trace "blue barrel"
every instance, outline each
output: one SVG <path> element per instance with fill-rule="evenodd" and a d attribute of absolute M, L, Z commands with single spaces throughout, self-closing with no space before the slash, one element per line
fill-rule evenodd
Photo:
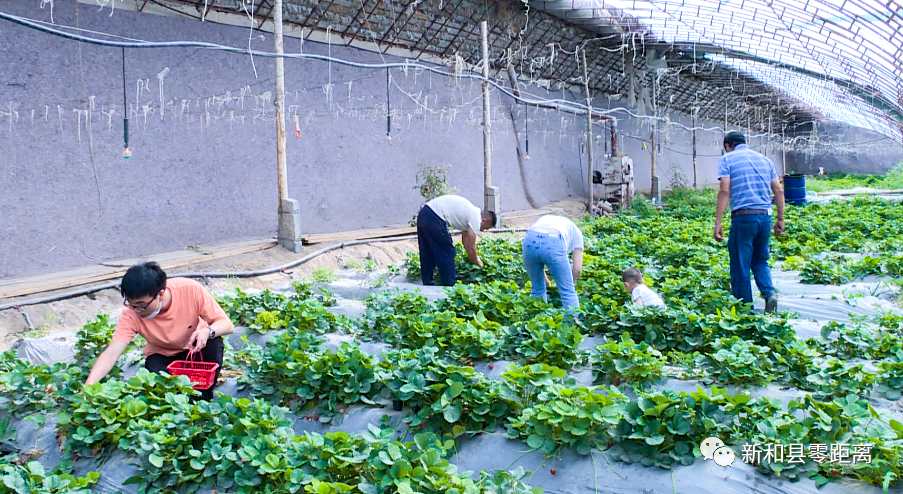
<path fill-rule="evenodd" d="M 794 205 L 806 205 L 806 188 L 805 175 L 801 174 L 784 175 L 784 194 L 786 203 Z"/>

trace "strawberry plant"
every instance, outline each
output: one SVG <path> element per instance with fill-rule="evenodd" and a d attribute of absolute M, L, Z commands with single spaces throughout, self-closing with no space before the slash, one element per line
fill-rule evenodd
<path fill-rule="evenodd" d="M 249 494 L 263 488 L 271 492 L 288 490 L 292 478 L 286 459 L 290 450 L 298 442 L 292 431 L 291 422 L 284 414 L 284 410 L 259 400 L 235 399 L 227 395 L 219 395 L 218 400 L 178 407 L 154 420 L 139 420 L 135 425 L 137 440 L 129 448 L 140 456 L 141 475 L 132 478 L 126 483 L 138 483 L 140 493 L 210 489 Z M 294 488 L 295 493 L 300 487 L 300 482 Z"/>
<path fill-rule="evenodd" d="M 445 355 L 459 359 L 490 359 L 500 355 L 508 337 L 507 330 L 498 323 L 487 319 L 481 312 L 471 313 L 467 319 L 459 318 L 452 310 L 438 311 L 422 296 L 404 294 L 391 298 L 384 296 L 371 296 L 368 300 L 369 311 L 368 320 L 369 334 L 395 346 L 405 348 L 420 348 L 433 345 Z"/>
<path fill-rule="evenodd" d="M 521 366 L 513 364 L 508 366 L 501 376 L 507 383 L 507 391 L 511 400 L 517 403 L 520 409 L 529 408 L 535 406 L 544 390 L 554 385 L 571 386 L 575 384 L 574 378 L 568 376 L 565 370 L 543 363 Z"/>
<path fill-rule="evenodd" d="M 248 371 L 240 380 L 241 386 L 250 388 L 255 395 L 298 410 L 306 405 L 322 407 L 327 413 L 322 420 L 327 422 L 331 414 L 350 404 L 365 401 L 378 391 L 374 365 L 370 356 L 360 351 L 356 345 L 344 343 L 334 351 L 322 351 L 318 349 L 322 341 L 307 333 L 288 331 L 268 341 L 260 359 L 250 359 Z M 260 349 L 252 349 L 256 354 L 260 355 Z"/>
<path fill-rule="evenodd" d="M 505 470 L 499 470 L 492 473 L 482 472 L 480 478 L 478 485 L 480 494 L 542 494 L 543 489 L 539 488 L 530 488 L 521 481 L 528 475 L 521 466 L 509 471 Z"/>
<path fill-rule="evenodd" d="M 337 302 L 334 294 L 326 288 L 320 287 L 318 288 L 319 294 L 314 293 L 312 284 L 301 279 L 296 279 L 292 281 L 292 285 L 295 291 L 295 297 L 302 300 L 308 300 L 313 299 L 320 302 L 323 305 L 327 307 L 334 306 Z"/>
<path fill-rule="evenodd" d="M 693 451 L 701 439 L 707 437 L 705 430 L 697 426 L 695 400 L 688 395 L 670 391 L 662 391 L 653 393 L 638 392 L 637 400 L 632 400 L 624 406 L 623 419 L 614 430 L 613 434 L 622 451 L 614 456 L 628 463 L 638 462 L 646 466 L 656 465 L 666 469 L 677 463 L 685 465 L 692 464 L 695 459 Z"/>
<path fill-rule="evenodd" d="M 881 371 L 875 378 L 875 391 L 881 396 L 890 400 L 899 400 L 901 397 L 901 390 L 903 390 L 903 349 L 897 351 L 895 355 L 882 361 L 877 364 Z"/>
<path fill-rule="evenodd" d="M 858 425 L 854 430 L 854 434 L 850 441 L 851 444 L 868 444 L 872 445 L 870 462 L 859 462 L 846 468 L 852 476 L 873 485 L 882 487 L 884 493 L 889 492 L 890 487 L 899 486 L 903 477 L 903 435 L 903 423 L 893 419 L 885 421 L 874 409 L 870 408 L 871 420 L 865 425 Z"/>
<path fill-rule="evenodd" d="M 99 314 L 94 319 L 89 321 L 76 332 L 75 354 L 74 361 L 89 367 L 93 364 L 94 359 L 105 349 L 112 339 L 113 334 L 116 325 L 110 319 L 109 315 L 105 314 Z"/>
<path fill-rule="evenodd" d="M 476 372 L 472 367 L 452 365 L 437 357 L 437 348 L 425 348 L 412 351 L 394 351 L 384 354 L 384 359 L 378 364 L 380 379 L 387 389 L 385 395 L 400 400 L 417 410 L 410 422 L 411 426 L 418 427 L 422 424 L 440 430 L 451 430 L 456 436 L 466 431 L 493 430 L 508 415 L 512 405 L 501 382 L 491 380 Z"/>
<path fill-rule="evenodd" d="M 314 296 L 308 285 L 301 283 L 294 283 L 296 294 L 284 294 L 267 290 L 254 294 L 249 294 L 236 287 L 235 294 L 217 298 L 220 304 L 235 324 L 246 326 L 253 332 L 262 332 L 290 327 L 308 330 L 314 329 L 321 332 L 329 331 L 336 321 L 335 316 L 328 311 L 324 303 L 334 302 L 326 291 L 322 297 Z"/>
<path fill-rule="evenodd" d="M 666 354 L 667 364 L 673 368 L 670 372 L 673 374 L 675 371 L 679 370 L 677 377 L 684 379 L 699 378 L 705 375 L 702 369 L 698 364 L 701 355 L 697 352 L 689 354 L 675 350 L 671 350 Z"/>
<path fill-rule="evenodd" d="M 137 375 L 127 381 L 111 380 L 84 386 L 81 392 L 73 395 L 67 408 L 58 414 L 59 431 L 67 438 L 66 446 L 69 451 L 77 453 L 81 456 L 95 456 L 102 453 L 108 453 L 119 444 L 120 440 L 132 433 L 128 427 L 132 421 L 144 418 L 152 419 L 167 412 L 173 403 L 187 404 L 190 396 L 197 395 L 186 375 L 174 377 L 140 369 Z"/>
<path fill-rule="evenodd" d="M 800 387 L 808 391 L 812 391 L 820 398 L 829 399 L 836 396 L 845 396 L 849 394 L 859 395 L 871 389 L 875 378 L 874 374 L 863 371 L 863 364 L 848 366 L 844 362 L 831 357 L 816 359 L 813 364 L 817 372 L 809 374 L 804 382 L 800 382 Z"/>
<path fill-rule="evenodd" d="M 432 306 L 427 298 L 421 295 L 401 293 L 394 296 L 386 292 L 371 295 L 364 301 L 367 308 L 366 319 L 366 325 L 370 336 L 381 340 L 392 341 L 399 338 L 400 326 L 407 324 L 409 318 L 433 311 Z"/>
<path fill-rule="evenodd" d="M 286 300 L 286 296 L 280 293 L 267 290 L 254 294 L 250 294 L 245 292 L 239 288 L 236 288 L 235 294 L 215 297 L 220 305 L 229 316 L 234 324 L 248 326 L 253 323 L 259 312 L 271 311 L 280 312 L 284 306 Z"/>
<path fill-rule="evenodd" d="M 885 332 L 881 334 L 881 336 L 868 350 L 868 355 L 873 359 L 883 359 L 895 355 L 896 351 L 903 346 L 903 332 Z"/>
<path fill-rule="evenodd" d="M 541 451 L 550 456 L 562 447 L 570 448 L 583 455 L 589 454 L 593 449 L 604 448 L 612 438 L 610 430 L 622 421 L 624 406 L 630 400 L 615 387 L 603 388 L 566 387 L 559 385 L 552 385 L 540 393 L 539 403 L 522 411 L 518 416 L 510 419 L 508 435 L 513 438 L 519 437 L 525 440 L 530 447 Z"/>
<path fill-rule="evenodd" d="M 810 436 L 810 426 L 796 418 L 793 414 L 782 410 L 775 410 L 768 414 L 758 414 L 755 428 L 747 441 L 753 445 L 760 445 L 759 449 L 774 448 L 776 444 L 786 448 L 790 444 L 808 444 L 813 441 Z M 798 481 L 806 477 L 814 476 L 817 471 L 817 465 L 807 459 L 801 463 L 792 463 L 783 458 L 761 454 L 753 458 L 753 465 L 758 469 L 760 473 L 773 475 L 793 481 Z"/>
<path fill-rule="evenodd" d="M 684 352 L 690 352 L 703 349 L 711 337 L 711 332 L 708 328 L 703 315 L 690 309 L 670 309 L 663 310 L 653 307 L 639 308 L 631 305 L 622 312 L 616 326 L 606 334 L 611 337 L 616 336 L 625 331 L 632 335 L 644 335 L 643 341 L 651 347 L 661 351 L 675 349 Z"/>
<path fill-rule="evenodd" d="M 90 472 L 83 477 L 76 477 L 68 473 L 61 472 L 58 468 L 48 473 L 40 462 L 33 460 L 23 464 L 16 455 L 6 455 L 0 459 L 0 475 L 2 475 L 2 484 L 0 484 L 0 494 L 88 494 L 92 492 L 91 486 L 99 480 L 100 474 L 96 472 Z"/>
<path fill-rule="evenodd" d="M 458 358 L 471 359 L 490 359 L 500 354 L 506 335 L 504 329 L 499 323 L 487 320 L 481 313 L 477 313 L 472 321 L 468 321 L 457 327 L 451 337 L 448 352 Z"/>
<path fill-rule="evenodd" d="M 876 345 L 877 339 L 875 332 L 862 325 L 850 327 L 844 324 L 832 321 L 821 328 L 821 337 L 828 343 L 819 343 L 820 350 L 827 354 L 842 359 L 851 359 L 862 358 L 870 353 L 870 349 Z M 836 333 L 835 338 L 831 339 L 831 335 Z"/>
<path fill-rule="evenodd" d="M 576 325 L 565 323 L 562 314 L 551 316 L 540 316 L 528 322 L 524 328 L 520 328 L 519 342 L 515 350 L 521 357 L 529 362 L 542 362 L 565 369 L 569 369 L 585 360 L 583 352 L 579 347 L 583 337 Z"/>
<path fill-rule="evenodd" d="M 286 327 L 288 321 L 282 317 L 281 313 L 277 311 L 261 311 L 256 314 L 256 316 L 249 326 L 250 330 L 257 333 L 264 333 L 271 330 L 281 329 Z"/>
<path fill-rule="evenodd" d="M 770 348 L 753 344 L 736 336 L 728 338 L 718 338 L 713 346 L 714 353 L 706 358 L 710 368 L 710 374 L 721 382 L 727 382 L 739 384 L 751 384 L 760 385 L 768 383 L 776 377 L 772 374 L 772 362 L 769 356 Z"/>
<path fill-rule="evenodd" d="M 597 294 L 586 296 L 581 300 L 582 310 L 582 322 L 590 334 L 606 335 L 607 334 L 617 334 L 610 329 L 615 326 L 621 317 L 621 312 L 625 303 L 623 300 L 605 297 Z"/>
<path fill-rule="evenodd" d="M 830 284 L 838 285 L 851 282 L 854 274 L 851 264 L 847 258 L 842 256 L 834 256 L 823 259 L 812 258 L 807 259 L 800 275 L 801 282 L 811 284 Z"/>
<path fill-rule="evenodd" d="M 6 410 L 15 417 L 23 417 L 30 414 L 47 411 L 56 407 L 60 398 L 60 391 L 67 386 L 70 380 L 70 375 L 65 372 L 67 366 L 60 364 L 49 366 L 45 364 L 33 365 L 25 360 L 17 358 L 15 350 L 10 350 L 0 355 L 0 397 Z"/>
<path fill-rule="evenodd" d="M 772 354 L 775 362 L 775 373 L 787 376 L 789 383 L 794 386 L 800 387 L 814 367 L 814 360 L 823 356 L 818 342 L 793 340 L 790 344 L 771 341 L 769 346 L 775 350 Z"/>
<path fill-rule="evenodd" d="M 541 300 L 531 297 L 527 291 L 518 287 L 513 281 L 494 281 L 486 284 L 464 285 L 460 284 L 453 287 L 445 288 L 446 298 L 437 301 L 436 309 L 442 311 L 448 310 L 452 311 L 459 317 L 466 319 L 474 319 L 480 312 L 488 320 L 504 325 L 512 325 L 530 318 L 551 306 Z"/>
<path fill-rule="evenodd" d="M 592 357 L 593 376 L 596 383 L 605 382 L 617 384 L 623 383 L 647 383 L 657 381 L 661 376 L 665 360 L 660 352 L 643 342 L 635 343 L 630 337 L 629 333 L 622 333 L 620 342 L 612 341 L 596 347 L 596 352 Z"/>

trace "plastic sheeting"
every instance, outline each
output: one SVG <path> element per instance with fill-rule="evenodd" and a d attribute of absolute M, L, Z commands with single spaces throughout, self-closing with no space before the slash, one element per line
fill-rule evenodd
<path fill-rule="evenodd" d="M 503 431 L 468 437 L 462 436 L 452 460 L 463 472 L 521 467 L 535 473 L 524 481 L 551 494 L 655 494 L 676 493 L 711 494 L 841 494 L 878 494 L 880 489 L 852 480 L 835 482 L 817 490 L 813 482 L 805 479 L 795 483 L 757 473 L 753 467 L 738 460 L 730 467 L 722 467 L 700 458 L 692 465 L 669 470 L 613 461 L 611 455 L 596 451 L 589 457 L 563 450 L 557 458 L 544 458 L 540 452 L 524 453 L 529 449 L 523 441 L 507 439 Z M 775 270 L 773 274 L 781 295 L 780 305 L 801 314 L 793 323 L 800 338 L 820 337 L 820 327 L 829 320 L 849 320 L 849 314 L 868 316 L 890 308 L 886 293 L 853 298 L 850 293 L 873 293 L 876 281 L 840 286 L 801 285 L 796 274 Z M 394 411 L 390 401 L 382 400 L 381 406 L 351 405 L 342 416 L 326 424 L 290 414 L 296 433 L 341 431 L 359 434 L 371 424 L 379 424 L 387 414 L 391 425 L 401 425 L 409 410 Z M 26 453 L 36 449 L 45 451 L 38 459 L 49 469 L 63 460 L 57 446 L 55 417 L 49 417 L 43 428 L 28 420 L 11 420 L 17 434 L 16 440 L 2 447 Z M 98 493 L 137 493 L 136 485 L 123 485 L 127 479 L 140 473 L 132 464 L 135 459 L 117 450 L 101 465 L 94 459 L 81 459 L 74 463 L 79 475 L 94 470 L 101 472 L 101 480 L 93 490 Z M 327 288 L 340 296 L 332 311 L 349 315 L 361 315 L 363 308 L 361 300 L 371 293 L 383 290 L 411 292 L 424 287 L 395 278 L 379 287 L 367 286 L 359 280 L 346 279 L 327 284 Z M 19 347 L 21 355 L 37 363 L 54 358 L 71 358 L 71 341 L 54 338 L 23 341 Z M 728 386 L 730 393 L 747 392 L 752 396 L 772 396 L 785 403 L 803 396 L 802 391 L 771 386 L 748 388 Z M 239 327 L 228 341 L 235 351 L 243 347 L 242 337 L 261 345 L 279 333 L 256 334 Z M 665 378 L 657 384 L 657 388 L 694 392 L 703 381 Z M 499 379 L 510 361 L 497 360 L 490 370 L 487 362 L 476 362 L 474 369 L 493 379 Z M 218 387 L 218 392 L 238 397 L 249 397 L 233 377 Z M 376 357 L 390 347 L 384 343 L 360 342 L 361 350 Z M 592 386 L 592 371 L 584 369 L 571 373 L 580 386 Z M 898 404 L 871 398 L 876 407 L 890 410 L 899 420 L 903 420 Z M 329 334 L 325 348 L 334 348 L 353 338 L 349 335 Z M 604 341 L 602 337 L 585 337 L 580 347 L 590 349 Z M 139 359 L 124 368 L 126 376 L 133 375 L 142 364 Z M 433 300 L 442 296 L 441 288 L 425 287 Z M 550 471 L 553 466 L 557 471 L 554 476 Z M 61 348 L 52 348 L 54 342 Z"/>

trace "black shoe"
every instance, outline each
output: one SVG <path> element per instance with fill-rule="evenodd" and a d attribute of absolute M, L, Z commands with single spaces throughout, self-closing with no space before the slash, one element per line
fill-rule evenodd
<path fill-rule="evenodd" d="M 772 314 L 777 311 L 777 307 L 778 299 L 776 294 L 772 294 L 765 299 L 765 314 Z"/>

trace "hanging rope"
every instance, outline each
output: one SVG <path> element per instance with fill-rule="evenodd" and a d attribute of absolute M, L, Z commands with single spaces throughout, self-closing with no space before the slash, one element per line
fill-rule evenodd
<path fill-rule="evenodd" d="M 126 69 L 125 48 L 122 46 L 122 75 L 123 97 L 124 114 L 123 129 L 124 146 L 123 157 L 128 160 L 131 156 L 131 152 L 129 148 L 129 110 L 127 101 L 126 82 Z"/>
<path fill-rule="evenodd" d="M 386 88 L 387 110 L 387 140 L 391 141 L 391 115 L 390 92 L 390 71 L 387 67 L 386 72 Z"/>

